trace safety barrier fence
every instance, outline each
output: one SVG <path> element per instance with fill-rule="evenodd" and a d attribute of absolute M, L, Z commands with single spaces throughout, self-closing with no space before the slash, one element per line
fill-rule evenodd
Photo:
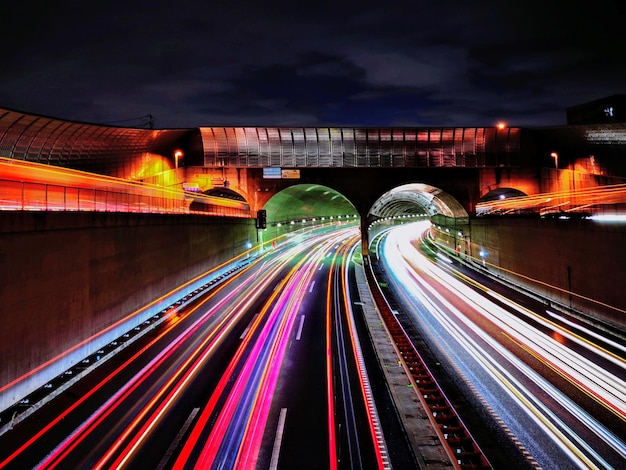
<path fill-rule="evenodd" d="M 0 210 L 59 211 L 129 212 L 135 213 L 199 214 L 203 215 L 248 217 L 250 213 L 248 204 L 228 200 L 222 201 L 218 198 L 205 197 L 195 194 L 189 195 L 182 191 L 176 191 L 137 187 L 125 190 L 102 189 L 0 179 Z"/>

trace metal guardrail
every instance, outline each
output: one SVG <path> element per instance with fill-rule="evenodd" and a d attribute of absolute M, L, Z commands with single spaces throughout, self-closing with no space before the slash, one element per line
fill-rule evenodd
<path fill-rule="evenodd" d="M 94 211 L 117 212 L 155 212 L 176 213 L 189 212 L 188 205 L 183 196 L 178 199 L 163 196 L 140 194 L 102 189 L 73 187 L 42 183 L 5 180 L 0 180 L 0 207 L 4 210 L 64 211 Z"/>
<path fill-rule="evenodd" d="M 230 200 L 222 201 L 214 197 L 202 197 L 196 194 L 187 194 L 181 191 L 174 192 L 170 190 L 139 186 L 126 190 L 87 188 L 35 182 L 30 182 L 0 179 L 0 210 L 39 211 L 79 211 L 182 214 L 196 214 L 220 216 L 233 216 L 250 217 L 249 205 Z"/>

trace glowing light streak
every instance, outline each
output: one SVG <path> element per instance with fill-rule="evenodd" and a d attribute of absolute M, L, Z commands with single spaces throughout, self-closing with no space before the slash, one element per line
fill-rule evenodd
<path fill-rule="evenodd" d="M 223 402 L 200 453 L 200 457 L 195 464 L 205 468 L 216 462 L 236 468 L 250 468 L 256 462 L 274 391 L 289 338 L 292 333 L 299 308 L 316 265 L 308 260 L 322 256 L 326 245 L 318 243 L 310 246 L 305 243 L 298 246 L 298 251 L 306 254 L 273 291 L 242 342 L 201 415 L 173 468 L 181 468 L 186 465 L 191 454 L 197 446 L 210 418 L 217 412 L 218 402 Z M 290 256 L 296 255 L 295 250 Z"/>
<path fill-rule="evenodd" d="M 478 214 L 486 214 L 494 212 L 511 212 L 517 210 L 533 209 L 538 208 L 542 211 L 546 212 L 555 207 L 560 207 L 569 204 L 571 200 L 576 206 L 565 210 L 570 213 L 579 207 L 589 207 L 594 205 L 607 204 L 616 204 L 626 202 L 626 184 L 619 184 L 617 185 L 609 185 L 572 190 L 537 194 L 529 196 L 522 196 L 483 202 L 476 204 L 476 210 Z M 556 205 L 546 206 L 543 205 L 554 200 L 559 201 Z M 563 202 L 566 198 L 567 202 Z"/>
<path fill-rule="evenodd" d="M 337 470 L 337 442 L 335 416 L 335 407 L 334 403 L 335 397 L 335 393 L 333 383 L 333 360 L 332 337 L 333 329 L 332 325 L 333 311 L 332 301 L 333 299 L 332 291 L 333 285 L 332 279 L 333 275 L 334 257 L 333 258 L 328 276 L 326 298 L 326 332 L 325 336 L 326 346 L 326 372 L 327 418 L 328 440 L 329 464 L 329 469 L 333 470 Z"/>
<path fill-rule="evenodd" d="M 453 291 L 475 311 L 499 326 L 509 337 L 523 338 L 526 345 L 532 345 L 534 356 L 553 365 L 557 364 L 562 373 L 592 394 L 608 409 L 622 417 L 624 412 L 624 381 L 604 371 L 597 371 L 598 367 L 588 359 L 566 350 L 563 345 L 549 336 L 539 334 L 505 310 L 486 302 L 484 298 L 446 274 L 425 258 L 419 255 L 410 243 L 411 235 L 396 228 L 388 238 L 385 255 L 397 278 L 408 286 L 415 286 L 416 282 L 420 287 L 407 287 L 453 337 L 469 351 L 502 384 L 515 383 L 513 395 L 525 404 L 527 412 L 541 422 L 542 426 L 573 459 L 593 467 L 590 459 L 603 463 L 602 458 L 586 442 L 570 429 L 541 403 L 528 405 L 536 400 L 521 384 L 513 379 L 511 372 L 494 360 L 489 359 L 489 355 L 461 329 L 462 325 L 482 340 L 534 383 L 545 390 L 546 395 L 551 397 L 615 450 L 620 455 L 625 456 L 625 444 L 571 400 L 511 354 L 426 282 L 423 276 L 428 275 L 443 288 Z M 623 360 L 600 349 L 588 341 L 578 341 L 600 356 L 613 360 L 616 365 L 623 367 Z M 576 340 L 575 335 L 559 329 L 559 333 Z M 431 299 L 435 299 L 445 307 L 445 311 L 436 306 Z M 543 322 L 556 331 L 556 325 Z M 519 399 L 521 392 L 527 397 L 523 400 Z M 548 425 L 544 416 L 550 416 Z M 593 384 L 602 384 L 599 389 Z M 569 361 L 576 363 L 570 367 Z M 418 275 L 416 269 L 423 273 Z"/>
<path fill-rule="evenodd" d="M 356 331 L 355 323 L 352 308 L 348 300 L 351 298 L 349 284 L 347 283 L 348 273 L 348 267 L 346 263 L 346 259 L 351 259 L 360 237 L 357 237 L 345 243 L 351 245 L 348 255 L 342 259 L 342 267 L 343 274 L 341 278 L 344 308 L 347 313 L 347 321 L 353 354 L 357 360 L 356 363 L 361 393 L 367 409 L 368 424 L 376 458 L 378 469 L 386 468 L 385 464 L 382 457 L 383 453 L 383 443 L 382 435 L 379 431 L 381 428 L 375 404 L 372 397 L 372 393 L 359 340 Z"/>
<path fill-rule="evenodd" d="M 0 187 L 0 210 L 73 210 L 127 212 L 182 213 L 195 213 L 203 215 L 249 215 L 249 205 L 242 201 L 205 195 L 201 193 L 194 193 L 192 199 L 205 205 L 208 211 L 190 210 L 190 194 L 181 189 L 134 181 L 49 165 L 0 157 L 0 179 L 3 183 Z"/>
<path fill-rule="evenodd" d="M 235 295 L 233 291 L 208 311 L 192 325 L 167 346 L 148 364 L 86 421 L 70 436 L 53 451 L 49 457 L 40 463 L 40 467 L 55 468 L 63 458 L 79 445 L 81 441 L 118 407 L 122 405 L 123 401 L 147 379 L 148 375 L 167 359 L 173 350 L 185 344 L 186 339 L 207 322 L 218 309 Z M 221 338 L 216 334 L 230 322 L 235 320 L 226 316 L 220 320 L 212 335 L 207 336 L 196 351 L 198 351 L 208 343 L 213 340 L 211 351 Z M 138 425 L 140 418 L 146 414 L 149 409 L 147 406 L 127 429 L 125 436 L 129 436 L 129 431 Z M 109 458 L 117 448 L 122 445 L 123 440 L 119 439 L 103 459 Z M 120 371 L 134 359 L 147 350 L 147 346 L 116 371 Z M 175 378 L 186 370 L 182 366 L 178 372 L 168 383 L 172 384 Z M 168 388 L 163 388 L 156 396 L 162 395 Z M 189 364 L 194 357 L 190 356 L 184 364 Z M 151 342 L 150 346 L 156 343 L 156 339 Z M 150 403 L 156 404 L 156 399 Z M 164 336 L 164 332 L 159 338 Z M 102 385 L 107 382 L 103 381 Z"/>
<path fill-rule="evenodd" d="M 139 321 L 144 319 L 148 315 L 153 315 L 152 311 L 160 305 L 164 304 L 168 300 L 191 290 L 198 284 L 204 282 L 205 279 L 218 273 L 226 267 L 228 262 L 225 262 L 203 273 L 172 291 L 167 293 L 140 309 L 129 314 L 95 334 L 72 346 L 62 353 L 42 363 L 21 376 L 1 386 L 0 387 L 0 394 L 41 372 L 55 363 L 59 363 L 73 354 L 79 352 L 84 347 L 91 344 L 98 344 L 99 339 L 117 331 L 121 331 L 125 326 L 133 321 Z M 238 262 L 247 255 L 244 253 L 229 262 Z M 244 272 L 251 267 L 246 266 L 240 273 Z M 221 285 L 214 292 L 222 289 Z"/>

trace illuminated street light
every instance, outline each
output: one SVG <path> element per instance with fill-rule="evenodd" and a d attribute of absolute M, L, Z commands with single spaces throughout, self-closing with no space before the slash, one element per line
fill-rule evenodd
<path fill-rule="evenodd" d="M 504 129 L 505 127 L 506 129 L 506 123 L 501 121 L 497 123 L 496 127 L 500 130 Z"/>
<path fill-rule="evenodd" d="M 558 169 L 558 154 L 557 152 L 553 152 L 549 155 L 555 160 L 555 168 Z"/>
<path fill-rule="evenodd" d="M 175 165 L 176 170 L 179 166 L 179 159 L 181 159 L 184 155 L 183 151 L 179 149 L 178 149 L 174 151 Z"/>

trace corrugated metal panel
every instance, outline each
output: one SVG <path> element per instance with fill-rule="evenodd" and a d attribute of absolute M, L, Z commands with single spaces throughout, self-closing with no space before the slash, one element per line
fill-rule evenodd
<path fill-rule="evenodd" d="M 267 132 L 267 128 L 257 128 L 257 133 L 259 145 L 259 166 L 266 167 L 270 166 L 270 154 L 269 141 Z"/>
<path fill-rule="evenodd" d="M 246 141 L 248 148 L 248 160 L 247 165 L 253 167 L 257 167 L 261 166 L 260 159 L 260 149 L 257 130 L 256 128 L 250 128 L 248 127 L 244 129 Z"/>
<path fill-rule="evenodd" d="M 417 133 L 416 150 L 417 148 L 417 167 L 428 167 L 430 162 L 429 157 L 429 130 L 418 130 Z"/>
<path fill-rule="evenodd" d="M 392 142 L 392 130 L 387 128 L 380 128 L 379 131 L 380 146 L 379 149 L 379 163 L 381 167 L 392 167 L 392 154 L 391 150 Z"/>
<path fill-rule="evenodd" d="M 476 156 L 476 128 L 465 128 L 463 131 L 462 149 L 463 157 L 463 165 L 471 167 L 475 167 L 477 165 Z"/>
<path fill-rule="evenodd" d="M 495 128 L 485 128 L 484 131 L 485 153 L 484 151 L 485 159 L 483 166 L 498 166 L 497 153 L 496 139 L 497 129 Z"/>
<path fill-rule="evenodd" d="M 342 137 L 343 153 L 343 166 L 348 167 L 352 167 L 356 166 L 356 144 L 355 129 L 342 129 L 341 132 Z"/>
<path fill-rule="evenodd" d="M 223 166 L 234 166 L 238 165 L 239 157 L 239 148 L 237 140 L 236 129 L 234 128 L 226 128 L 224 133 L 226 142 L 225 157 L 223 161 Z"/>
<path fill-rule="evenodd" d="M 331 142 L 330 133 L 330 129 L 326 128 L 317 128 L 318 150 L 318 166 L 323 167 L 327 167 L 332 166 Z"/>
<path fill-rule="evenodd" d="M 416 146 L 417 142 L 417 129 L 405 129 L 404 132 L 405 166 L 410 167 L 417 167 L 418 165 L 417 150 Z"/>
<path fill-rule="evenodd" d="M 343 166 L 344 146 L 343 147 L 342 129 L 334 128 L 329 129 L 331 150 L 331 159 L 329 163 L 330 166 L 340 167 Z"/>
<path fill-rule="evenodd" d="M 391 150 L 392 166 L 397 167 L 404 167 L 406 164 L 406 150 L 405 133 L 404 129 L 394 129 L 392 132 L 392 141 Z"/>
<path fill-rule="evenodd" d="M 477 128 L 475 136 L 476 136 L 476 153 L 475 151 L 476 159 L 476 166 L 485 166 L 485 158 L 484 154 L 485 150 L 485 141 L 484 128 Z"/>
<path fill-rule="evenodd" d="M 311 167 L 315 167 L 319 166 L 319 148 L 317 138 L 317 128 L 304 128 L 305 144 L 305 151 L 306 157 L 305 161 L 304 166 Z"/>
<path fill-rule="evenodd" d="M 304 133 L 304 129 L 300 128 L 294 128 L 292 131 L 294 146 L 293 144 L 295 161 L 295 166 L 306 166 L 306 146 Z"/>
<path fill-rule="evenodd" d="M 279 129 L 279 132 L 281 144 L 281 153 L 280 166 L 296 166 L 295 161 L 294 142 L 292 133 L 291 129 Z"/>
<path fill-rule="evenodd" d="M 449 129 L 442 129 L 441 134 L 441 166 L 456 166 L 456 158 L 454 148 L 454 129 L 447 128 Z"/>
<path fill-rule="evenodd" d="M 234 138 L 236 142 L 237 154 L 237 158 L 236 163 L 233 164 L 236 166 L 248 166 L 249 148 L 247 141 L 247 136 L 244 128 L 238 127 L 234 129 Z"/>
<path fill-rule="evenodd" d="M 282 146 L 278 128 L 266 128 L 267 133 L 269 149 L 269 162 L 270 166 L 282 166 L 281 151 Z"/>
<path fill-rule="evenodd" d="M 356 166 L 360 167 L 364 167 L 368 166 L 367 153 L 367 145 L 368 147 L 367 138 L 367 131 L 364 129 L 355 129 L 356 158 Z"/>
<path fill-rule="evenodd" d="M 367 129 L 367 166 L 374 167 L 380 167 L 380 140 L 379 129 Z"/>

